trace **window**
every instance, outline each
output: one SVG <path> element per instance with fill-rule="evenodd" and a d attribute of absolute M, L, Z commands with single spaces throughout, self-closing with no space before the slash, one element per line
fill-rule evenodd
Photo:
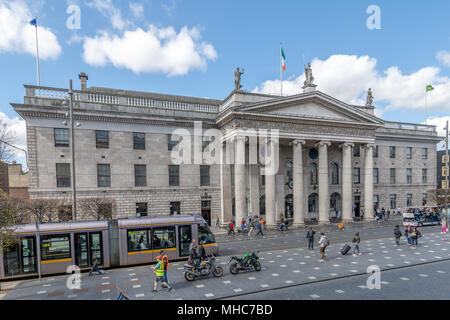
<path fill-rule="evenodd" d="M 317 165 L 314 163 L 312 163 L 310 171 L 310 183 L 311 185 L 315 185 L 318 184 L 318 178 Z"/>
<path fill-rule="evenodd" d="M 175 248 L 176 244 L 175 239 L 175 227 L 158 227 L 152 229 L 153 233 L 153 249 L 174 248 Z"/>
<path fill-rule="evenodd" d="M 407 175 L 406 173 L 406 182 L 407 184 L 411 184 L 412 182 L 412 170 L 411 168 L 407 168 L 406 171 Z"/>
<path fill-rule="evenodd" d="M 69 138 L 68 129 L 58 128 L 54 128 L 54 136 L 55 146 L 58 147 L 68 147 L 69 145 Z"/>
<path fill-rule="evenodd" d="M 390 184 L 395 184 L 395 180 L 396 170 L 395 168 L 390 168 Z"/>
<path fill-rule="evenodd" d="M 96 139 L 96 148 L 109 148 L 109 131 L 97 130 L 95 131 Z"/>
<path fill-rule="evenodd" d="M 422 204 L 423 206 L 427 205 L 427 193 L 423 193 L 422 196 Z"/>
<path fill-rule="evenodd" d="M 353 153 L 354 157 L 360 157 L 360 147 L 359 145 L 355 145 L 353 149 Z"/>
<path fill-rule="evenodd" d="M 140 150 L 145 150 L 145 133 L 139 133 L 133 132 L 133 149 Z"/>
<path fill-rule="evenodd" d="M 412 194 L 407 194 L 407 201 L 406 206 L 408 207 L 412 206 Z"/>
<path fill-rule="evenodd" d="M 373 182 L 374 184 L 378 184 L 379 183 L 378 180 L 378 168 L 373 168 Z"/>
<path fill-rule="evenodd" d="M 207 147 L 208 147 L 212 140 L 212 137 L 208 136 L 203 136 L 202 139 L 202 152 L 204 152 Z"/>
<path fill-rule="evenodd" d="M 108 164 L 97 164 L 98 185 L 98 187 L 109 187 L 111 186 L 110 177 L 110 165 Z"/>
<path fill-rule="evenodd" d="M 141 202 L 143 203 L 136 203 L 136 216 L 139 217 L 147 216 L 148 214 L 148 204 L 145 202 Z"/>
<path fill-rule="evenodd" d="M 360 168 L 353 168 L 353 183 L 356 184 L 360 184 Z"/>
<path fill-rule="evenodd" d="M 448 166 L 443 166 L 442 169 L 442 177 L 447 177 L 448 176 L 447 167 Z"/>
<path fill-rule="evenodd" d="M 427 170 L 428 169 L 424 168 L 422 170 L 422 183 L 427 183 Z"/>
<path fill-rule="evenodd" d="M 169 165 L 169 186 L 179 186 L 179 165 Z"/>
<path fill-rule="evenodd" d="M 395 194 L 391 194 L 390 197 L 390 209 L 395 209 L 397 208 L 396 203 L 396 196 Z"/>
<path fill-rule="evenodd" d="M 64 259 L 71 258 L 70 243 L 70 237 L 67 233 L 62 235 L 45 235 L 41 236 L 41 260 L 45 260 Z"/>
<path fill-rule="evenodd" d="M 200 168 L 200 185 L 203 186 L 209 186 L 210 184 L 210 166 L 208 165 L 201 165 Z"/>
<path fill-rule="evenodd" d="M 180 206 L 180 201 L 175 201 L 177 202 L 170 202 L 170 215 L 180 215 L 181 213 Z"/>
<path fill-rule="evenodd" d="M 66 163 L 56 163 L 56 173 L 57 187 L 69 187 L 71 186 L 70 173 L 70 164 Z"/>
<path fill-rule="evenodd" d="M 447 187 L 447 181 L 446 180 L 442 180 L 441 183 L 441 187 L 442 189 L 446 189 Z"/>
<path fill-rule="evenodd" d="M 339 171 L 338 164 L 334 163 L 332 166 L 332 184 L 339 184 Z"/>
<path fill-rule="evenodd" d="M 132 230 L 128 229 L 127 232 L 127 238 L 128 252 L 133 252 L 147 250 L 151 250 L 151 230 L 149 229 L 134 229 Z"/>
<path fill-rule="evenodd" d="M 396 148 L 395 146 L 390 146 L 390 158 L 395 158 L 395 154 Z"/>
<path fill-rule="evenodd" d="M 318 194 L 316 193 L 312 193 L 314 194 L 309 195 L 308 200 L 308 212 L 317 212 L 318 210 Z"/>
<path fill-rule="evenodd" d="M 207 225 L 200 225 L 199 223 L 198 228 L 198 238 L 199 242 L 204 240 L 204 244 L 208 244 L 215 243 L 215 238 L 214 236 Z"/>
<path fill-rule="evenodd" d="M 178 145 L 179 141 L 180 140 L 175 140 L 172 138 L 172 134 L 169 134 L 168 137 L 168 151 L 170 151 L 174 150 L 177 145 Z"/>
<path fill-rule="evenodd" d="M 146 165 L 138 164 L 137 163 L 134 167 L 135 177 L 135 186 L 138 187 L 142 187 L 146 186 Z"/>
<path fill-rule="evenodd" d="M 406 147 L 406 159 L 411 159 L 412 151 L 412 147 Z"/>
<path fill-rule="evenodd" d="M 373 157 L 377 158 L 378 156 L 378 146 L 375 146 L 373 149 Z"/>
<path fill-rule="evenodd" d="M 373 204 L 375 209 L 379 207 L 379 195 L 374 195 L 373 200 Z"/>
<path fill-rule="evenodd" d="M 261 185 L 264 186 L 265 186 L 265 175 L 261 175 Z"/>
<path fill-rule="evenodd" d="M 427 159 L 427 148 L 422 148 L 422 159 Z"/>

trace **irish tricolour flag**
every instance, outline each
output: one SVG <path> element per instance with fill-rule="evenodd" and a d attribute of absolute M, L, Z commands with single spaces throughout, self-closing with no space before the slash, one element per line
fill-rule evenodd
<path fill-rule="evenodd" d="M 283 49 L 281 47 L 281 61 L 283 70 L 287 70 L 286 69 L 285 58 L 286 60 L 285 55 Z"/>

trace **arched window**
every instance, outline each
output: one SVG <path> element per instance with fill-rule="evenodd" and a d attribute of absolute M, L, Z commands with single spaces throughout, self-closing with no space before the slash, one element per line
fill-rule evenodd
<path fill-rule="evenodd" d="M 311 185 L 315 185 L 318 184 L 318 178 L 317 165 L 314 163 L 312 163 L 310 170 L 310 183 Z"/>
<path fill-rule="evenodd" d="M 312 193 L 314 194 L 309 195 L 308 200 L 308 212 L 317 212 L 318 210 L 318 194 L 316 193 Z"/>
<path fill-rule="evenodd" d="M 339 184 L 339 168 L 337 163 L 333 163 L 332 166 L 331 170 L 332 174 L 332 184 L 336 185 Z"/>

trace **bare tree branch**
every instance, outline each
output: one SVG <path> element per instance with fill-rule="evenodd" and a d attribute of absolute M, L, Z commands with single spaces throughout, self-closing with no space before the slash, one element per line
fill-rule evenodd
<path fill-rule="evenodd" d="M 83 212 L 85 217 L 98 220 L 103 219 L 111 219 L 112 215 L 112 211 L 113 201 L 107 198 L 103 198 L 85 198 L 80 200 L 80 208 Z"/>

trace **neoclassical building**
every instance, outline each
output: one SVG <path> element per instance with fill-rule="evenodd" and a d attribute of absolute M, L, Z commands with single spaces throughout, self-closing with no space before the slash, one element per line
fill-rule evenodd
<path fill-rule="evenodd" d="M 399 122 L 385 121 L 375 116 L 370 92 L 365 106 L 351 105 L 321 92 L 312 82 L 306 83 L 301 94 L 281 96 L 241 92 L 238 78 L 235 90 L 223 100 L 218 100 L 93 87 L 87 87 L 87 75 L 80 74 L 81 90 L 74 90 L 74 115 L 78 125 L 75 130 L 76 187 L 78 199 L 92 197 L 106 197 L 113 200 L 112 212 L 114 217 L 126 217 L 186 214 L 201 214 L 213 225 L 217 218 L 223 226 L 233 219 L 239 221 L 248 214 L 264 216 L 269 226 L 274 226 L 283 215 L 299 225 L 313 219 L 325 224 L 337 215 L 344 220 L 362 218 L 372 219 L 374 207 L 390 209 L 424 205 L 427 201 L 427 191 L 436 187 L 436 146 L 440 139 L 434 126 Z M 70 130 L 64 123 L 68 109 L 64 101 L 68 93 L 67 89 L 25 85 L 26 93 L 23 103 L 11 103 L 16 112 L 26 120 L 30 189 L 30 198 L 48 198 L 71 199 L 71 173 Z M 217 163 L 174 163 L 171 154 L 179 145 L 179 141 L 172 136 L 175 130 L 182 129 L 196 139 L 194 125 L 200 121 L 203 130 L 216 129 L 222 132 L 221 157 L 234 160 Z M 259 156 L 272 148 L 276 150 L 277 170 L 267 175 Z M 277 138 L 256 139 L 248 133 L 253 131 L 277 131 Z M 208 148 L 209 141 L 200 136 L 203 151 Z M 84 216 L 77 211 L 77 219 Z"/>

